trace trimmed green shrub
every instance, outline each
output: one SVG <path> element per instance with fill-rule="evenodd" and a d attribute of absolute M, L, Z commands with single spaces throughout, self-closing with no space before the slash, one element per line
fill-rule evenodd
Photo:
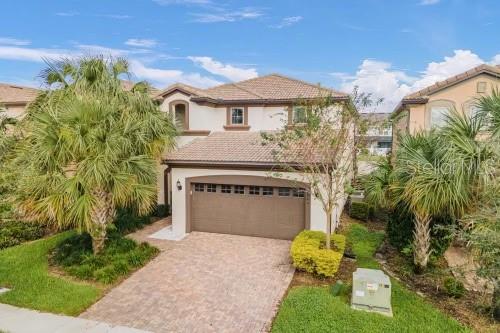
<path fill-rule="evenodd" d="M 345 236 L 337 234 L 332 234 L 332 249 L 328 251 L 325 247 L 325 240 L 326 236 L 324 232 L 318 231 L 304 230 L 296 236 L 291 245 L 291 254 L 294 266 L 300 270 L 326 277 L 331 277 L 337 272 L 345 249 L 346 243 Z"/>
<path fill-rule="evenodd" d="M 41 238 L 46 235 L 46 231 L 45 226 L 39 224 L 20 221 L 0 221 L 0 249 L 18 245 L 24 242 L 34 240 Z"/>
<path fill-rule="evenodd" d="M 449 277 L 444 280 L 444 287 L 448 296 L 455 298 L 461 298 L 465 293 L 465 288 L 462 282 L 452 277 Z"/>
<path fill-rule="evenodd" d="M 363 221 L 368 221 L 370 214 L 370 206 L 368 203 L 362 202 L 351 202 L 349 208 L 349 216 L 356 219 Z"/>
<path fill-rule="evenodd" d="M 156 208 L 155 215 L 157 217 L 161 218 L 169 216 L 169 205 L 162 204 L 158 204 Z"/>
<path fill-rule="evenodd" d="M 127 208 L 118 209 L 116 218 L 114 222 L 114 226 L 119 233 L 123 235 L 133 232 L 142 228 L 147 225 L 151 224 L 153 221 L 149 215 L 142 216 L 138 216 L 133 209 Z"/>
<path fill-rule="evenodd" d="M 142 266 L 159 253 L 159 250 L 145 243 L 139 244 L 132 240 L 124 237 L 119 233 L 115 231 L 110 233 L 104 249 L 100 254 L 96 255 L 92 253 L 91 237 L 87 234 L 78 234 L 70 237 L 56 246 L 52 253 L 50 263 L 60 267 L 67 273 L 82 280 L 89 280 L 109 284 L 114 282 L 121 277 L 127 275 L 132 271 Z"/>

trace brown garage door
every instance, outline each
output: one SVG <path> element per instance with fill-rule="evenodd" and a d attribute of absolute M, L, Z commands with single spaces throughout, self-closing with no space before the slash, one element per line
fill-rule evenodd
<path fill-rule="evenodd" d="M 275 186 L 239 184 L 226 184 L 214 182 L 192 182 L 190 194 L 191 198 L 190 226 L 191 230 L 209 232 L 284 239 L 292 239 L 306 226 L 307 202 L 307 194 L 303 188 L 292 186 Z"/>

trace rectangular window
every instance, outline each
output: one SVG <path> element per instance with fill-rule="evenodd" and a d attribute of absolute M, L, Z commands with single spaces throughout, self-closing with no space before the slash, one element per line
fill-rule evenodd
<path fill-rule="evenodd" d="M 294 106 L 293 109 L 292 116 L 292 120 L 294 124 L 298 124 L 305 123 L 306 121 L 306 107 L 302 106 Z"/>
<path fill-rule="evenodd" d="M 236 125 L 243 125 L 244 123 L 244 109 L 239 107 L 235 107 L 231 108 L 231 124 Z"/>
<path fill-rule="evenodd" d="M 216 191 L 217 185 L 215 184 L 207 184 L 207 192 L 215 193 Z"/>
<path fill-rule="evenodd" d="M 230 185 L 221 185 L 221 193 L 232 193 L 232 186 Z"/>
<path fill-rule="evenodd" d="M 278 195 L 282 197 L 286 197 L 290 196 L 290 188 L 284 187 L 280 187 L 278 190 Z"/>
<path fill-rule="evenodd" d="M 431 127 L 435 127 L 438 128 L 444 126 L 446 122 L 446 117 L 448 113 L 449 115 L 450 109 L 450 108 L 442 106 L 436 106 L 438 107 L 433 107 L 431 108 L 431 112 L 430 119 Z"/>
<path fill-rule="evenodd" d="M 267 196 L 272 196 L 273 194 L 273 187 L 263 187 L 262 190 L 262 195 Z"/>
<path fill-rule="evenodd" d="M 234 193 L 237 194 L 244 194 L 244 186 L 240 185 L 235 185 L 234 188 Z"/>
<path fill-rule="evenodd" d="M 300 188 L 294 188 L 292 192 L 292 195 L 295 197 L 303 198 L 305 196 L 305 192 L 304 189 Z"/>
<path fill-rule="evenodd" d="M 260 195 L 260 187 L 258 186 L 249 186 L 249 194 L 252 195 Z"/>
<path fill-rule="evenodd" d="M 204 192 L 205 184 L 199 183 L 195 183 L 194 186 L 194 190 L 197 192 Z"/>

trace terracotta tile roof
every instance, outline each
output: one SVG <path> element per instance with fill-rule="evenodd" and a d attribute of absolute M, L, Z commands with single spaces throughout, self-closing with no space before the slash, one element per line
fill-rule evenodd
<path fill-rule="evenodd" d="M 120 80 L 120 83 L 122 87 L 125 91 L 129 91 L 132 90 L 132 89 L 136 83 L 137 82 L 135 82 L 128 80 Z M 158 89 L 150 85 L 149 94 L 152 97 L 156 97 L 154 96 L 158 95 L 159 91 Z"/>
<path fill-rule="evenodd" d="M 402 100 L 396 107 L 395 112 L 399 112 L 405 104 L 426 104 L 430 95 L 443 89 L 481 74 L 489 74 L 500 78 L 500 65 L 493 65 L 482 64 L 471 69 L 467 71 L 454 76 L 442 81 L 437 82 L 434 84 L 413 93 L 406 95 Z"/>
<path fill-rule="evenodd" d="M 449 86 L 465 80 L 471 78 L 480 74 L 487 73 L 500 77 L 500 65 L 495 66 L 491 66 L 486 64 L 482 64 L 467 71 L 454 76 L 442 81 L 437 82 L 434 84 L 418 91 L 410 94 L 404 97 L 404 99 L 414 99 L 419 98 L 426 97 L 431 94 Z"/>
<path fill-rule="evenodd" d="M 26 104 L 34 100 L 38 94 L 40 90 L 33 88 L 15 85 L 7 83 L 0 83 L 0 103 L 7 104 Z"/>
<path fill-rule="evenodd" d="M 287 153 L 280 162 L 276 161 L 280 151 L 276 143 L 266 142 L 262 139 L 261 132 L 214 132 L 207 137 L 195 140 L 175 151 L 168 154 L 163 160 L 164 163 L 172 165 L 206 165 L 236 165 L 245 167 L 260 166 L 278 166 L 284 163 L 292 165 L 299 165 L 302 158 L 319 163 L 323 161 L 327 162 L 319 151 L 307 151 L 302 149 L 303 145 L 297 144 L 296 149 Z M 311 147 L 310 143 L 305 145 L 305 147 Z M 271 130 L 266 133 L 272 133 Z"/>
<path fill-rule="evenodd" d="M 347 94 L 338 91 L 284 76 L 279 74 L 268 75 L 234 83 L 225 84 L 206 89 L 200 89 L 182 84 L 177 84 L 170 86 L 159 94 L 158 97 L 163 97 L 177 89 L 185 91 L 192 95 L 192 99 L 196 101 L 208 101 L 214 103 L 220 103 L 240 101 L 262 102 L 287 101 L 303 98 L 307 99 L 312 98 L 324 97 L 330 95 L 335 98 L 344 99 L 350 98 Z"/>
<path fill-rule="evenodd" d="M 371 112 L 373 113 L 360 113 L 360 118 L 371 122 L 382 122 L 386 121 L 391 117 L 391 113 L 375 113 Z"/>
<path fill-rule="evenodd" d="M 168 163 L 175 163 L 185 162 L 190 163 L 195 162 L 199 163 L 222 164 L 276 164 L 272 153 L 276 146 L 269 144 L 263 144 L 260 132 L 214 132 L 205 138 L 197 139 L 173 152 L 167 155 L 164 161 Z"/>

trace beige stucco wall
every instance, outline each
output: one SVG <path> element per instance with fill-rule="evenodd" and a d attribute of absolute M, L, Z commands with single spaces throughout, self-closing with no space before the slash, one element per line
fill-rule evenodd
<path fill-rule="evenodd" d="M 172 183 L 179 181 L 182 185 L 182 191 L 175 188 L 172 189 L 172 217 L 173 233 L 177 238 L 181 238 L 185 235 L 186 225 L 186 178 L 201 176 L 224 175 L 245 175 L 266 177 L 277 176 L 284 179 L 304 180 L 299 174 L 287 173 L 276 175 L 266 171 L 242 170 L 214 169 L 175 168 L 171 170 L 172 179 Z M 310 230 L 326 231 L 326 215 L 323 210 L 321 202 L 311 194 L 311 203 Z M 332 215 L 333 223 L 338 222 L 345 202 L 343 199 L 338 202 L 340 208 Z"/>
<path fill-rule="evenodd" d="M 6 116 L 13 118 L 17 118 L 18 119 L 22 118 L 25 114 L 26 108 L 26 106 L 22 105 L 5 105 L 3 106 L 6 112 L 5 115 Z"/>
<path fill-rule="evenodd" d="M 473 103 L 475 98 L 489 94 L 494 87 L 500 87 L 500 79 L 492 77 L 491 75 L 483 74 L 467 80 L 437 92 L 429 96 L 429 100 L 427 104 L 419 105 L 410 105 L 406 107 L 409 112 L 408 130 L 413 134 L 419 131 L 430 129 L 430 109 L 433 104 L 445 103 L 452 106 L 461 113 L 467 111 L 467 105 Z M 477 93 L 477 82 L 486 82 L 487 88 L 486 93 Z"/>

